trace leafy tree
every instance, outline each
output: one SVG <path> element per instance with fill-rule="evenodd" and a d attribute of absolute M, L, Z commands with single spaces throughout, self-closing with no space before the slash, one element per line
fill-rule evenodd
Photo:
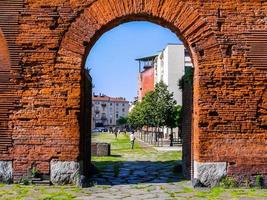
<path fill-rule="evenodd" d="M 126 125 L 127 123 L 127 117 L 121 117 L 117 120 L 117 124 L 120 125 Z"/>
<path fill-rule="evenodd" d="M 144 118 L 142 110 L 142 107 L 140 102 L 137 102 L 134 108 L 133 109 L 128 115 L 127 123 L 133 128 L 135 129 L 137 128 L 141 128 L 145 125 L 144 122 Z"/>
<path fill-rule="evenodd" d="M 187 84 L 188 84 L 192 86 L 193 85 L 194 69 L 195 68 L 187 67 L 185 69 L 185 73 L 179 81 L 178 79 L 178 85 L 180 90 L 186 89 L 184 88 L 186 83 Z"/>
<path fill-rule="evenodd" d="M 155 106 L 156 100 L 155 102 L 156 95 L 154 91 L 151 91 L 147 93 L 141 103 L 140 103 L 142 115 L 143 115 L 143 120 L 144 125 L 146 125 L 152 127 L 156 125 L 156 117 L 157 119 L 156 113 L 157 115 L 155 108 L 156 104 Z"/>
<path fill-rule="evenodd" d="M 149 127 L 155 127 L 160 128 L 158 127 L 166 126 L 172 128 L 177 127 L 179 120 L 181 108 L 176 106 L 176 102 L 173 98 L 173 93 L 170 93 L 166 84 L 165 85 L 162 81 L 155 85 L 155 91 L 148 92 L 145 96 L 142 102 L 138 102 L 135 106 L 132 111 L 128 116 L 128 123 L 134 128 L 141 128 L 145 125 Z"/>
<path fill-rule="evenodd" d="M 166 126 L 170 128 L 175 128 L 181 125 L 182 118 L 181 116 L 182 110 L 182 106 L 178 105 L 176 105 L 171 109 L 166 121 Z"/>
<path fill-rule="evenodd" d="M 168 122 L 169 119 L 173 117 L 171 116 L 174 111 L 176 105 L 176 101 L 173 98 L 173 93 L 170 93 L 166 84 L 162 83 L 164 82 L 162 81 L 157 84 L 156 83 L 155 92 L 155 101 L 154 105 L 155 105 L 156 119 L 155 119 L 157 127 L 166 126 Z"/>

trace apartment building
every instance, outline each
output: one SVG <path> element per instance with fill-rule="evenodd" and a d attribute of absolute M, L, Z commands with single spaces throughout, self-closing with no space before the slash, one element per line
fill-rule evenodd
<path fill-rule="evenodd" d="M 178 82 L 184 74 L 185 68 L 189 67 L 192 68 L 193 66 L 190 56 L 184 45 L 180 44 L 168 44 L 165 49 L 154 55 L 136 59 L 139 63 L 138 98 L 140 102 L 148 91 L 153 91 L 156 84 L 162 81 L 168 86 L 169 91 L 173 93 L 176 101 L 178 105 L 182 105 L 182 91 L 179 89 Z"/>
<path fill-rule="evenodd" d="M 154 90 L 156 84 L 162 81 L 168 86 L 168 90 L 172 93 L 178 105 L 182 105 L 182 92 L 179 88 L 178 83 L 185 73 L 186 68 L 193 68 L 193 66 L 189 53 L 186 49 L 183 44 L 168 44 L 165 49 L 154 55 L 136 59 L 139 63 L 139 75 L 138 100 L 141 101 L 148 91 Z M 163 130 L 165 138 L 168 138 L 170 130 L 165 127 Z M 178 127 L 172 131 L 174 131 L 174 137 L 178 139 Z"/>
<path fill-rule="evenodd" d="M 162 80 L 168 87 L 169 91 L 173 93 L 175 99 L 178 105 L 182 105 L 182 91 L 179 89 L 178 82 L 181 79 L 185 72 L 185 68 L 189 67 L 192 68 L 193 66 L 190 56 L 188 52 L 185 48 L 184 45 L 173 44 L 169 44 L 163 51 L 161 51 L 155 59 L 154 64 L 154 84 L 158 83 Z"/>
<path fill-rule="evenodd" d="M 154 55 L 146 57 L 136 59 L 139 63 L 139 67 L 138 86 L 138 101 L 142 101 L 147 92 L 152 91 L 154 90 L 155 82 L 154 82 L 155 80 L 154 75 L 155 77 L 154 63 L 156 56 L 157 58 L 157 53 L 156 55 Z"/>
<path fill-rule="evenodd" d="M 129 100 L 128 102 L 125 98 L 119 97 L 110 97 L 102 94 L 96 95 L 94 94 L 92 97 L 92 128 L 99 127 L 113 127 L 117 125 L 117 120 L 128 115 L 129 111 Z"/>

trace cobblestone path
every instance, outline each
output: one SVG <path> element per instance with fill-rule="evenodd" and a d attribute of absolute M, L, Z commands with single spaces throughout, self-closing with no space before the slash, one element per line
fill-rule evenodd
<path fill-rule="evenodd" d="M 167 199 L 171 197 L 171 192 L 178 189 L 177 188 L 179 184 L 180 189 L 183 189 L 182 184 L 186 185 L 186 187 L 190 187 L 190 182 L 183 180 L 179 174 L 174 173 L 174 166 L 178 164 L 179 160 L 181 154 L 172 152 L 158 152 L 152 148 L 137 144 L 135 150 L 131 150 L 127 149 L 128 137 L 124 142 L 121 135 L 121 141 L 119 145 L 114 141 L 112 154 L 114 154 L 114 160 L 110 159 L 107 160 L 99 158 L 94 158 L 97 167 L 101 162 L 100 169 L 100 173 L 95 175 L 92 179 L 96 186 L 96 187 L 104 189 L 101 193 L 96 194 L 92 194 L 95 198 L 116 199 Z M 100 138 L 99 142 L 103 142 Z"/>

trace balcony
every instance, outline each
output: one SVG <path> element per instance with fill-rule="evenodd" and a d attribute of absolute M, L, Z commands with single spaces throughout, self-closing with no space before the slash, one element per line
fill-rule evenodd
<path fill-rule="evenodd" d="M 108 120 L 107 117 L 103 116 L 101 117 L 101 121 L 107 121 Z"/>

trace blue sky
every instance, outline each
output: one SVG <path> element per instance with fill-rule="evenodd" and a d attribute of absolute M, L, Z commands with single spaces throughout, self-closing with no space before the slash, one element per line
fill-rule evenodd
<path fill-rule="evenodd" d="M 88 55 L 86 63 L 86 68 L 91 68 L 91 75 L 93 79 L 93 83 L 95 87 L 92 92 L 105 94 L 109 96 L 120 97 L 124 97 L 128 100 L 132 101 L 135 96 L 137 96 L 138 74 L 138 62 L 134 59 L 141 57 L 154 54 L 159 51 L 165 48 L 168 43 L 181 43 L 177 36 L 168 29 L 149 22 L 129 22 L 116 27 L 102 35 L 100 39 L 96 43 Z"/>

